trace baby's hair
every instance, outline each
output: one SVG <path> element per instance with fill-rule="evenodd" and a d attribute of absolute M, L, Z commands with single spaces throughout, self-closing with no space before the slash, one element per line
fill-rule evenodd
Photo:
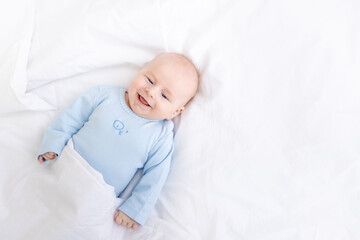
<path fill-rule="evenodd" d="M 200 78 L 199 72 L 198 71 L 194 63 L 187 57 L 181 54 L 175 53 L 173 53 L 179 57 L 179 61 L 185 61 L 186 63 L 186 64 L 190 65 L 190 66 L 195 74 L 196 78 L 195 77 L 196 85 L 195 90 L 192 97 L 187 101 L 185 105 L 187 105 L 195 96 L 198 89 Z"/>
<path fill-rule="evenodd" d="M 180 62 L 178 63 L 183 63 L 190 66 L 192 68 L 196 75 L 196 79 L 198 80 L 199 78 L 199 74 L 197 69 L 193 62 L 187 57 L 185 55 L 173 52 L 166 52 L 164 53 L 160 53 L 158 56 L 164 55 L 168 55 L 174 57 L 176 61 Z"/>
<path fill-rule="evenodd" d="M 193 96 L 187 103 L 191 101 L 191 100 L 195 95 L 197 91 L 199 83 L 199 80 L 200 76 L 198 71 L 196 67 L 192 61 L 187 57 L 185 55 L 173 52 L 164 52 L 166 53 L 161 53 L 156 57 L 163 55 L 168 55 L 172 57 L 179 63 L 183 65 L 186 65 L 192 69 L 192 71 L 195 76 L 196 85 L 195 90 L 193 94 Z"/>
<path fill-rule="evenodd" d="M 191 60 L 187 57 L 185 55 L 173 52 L 168 52 L 170 53 L 163 53 L 159 54 L 159 56 L 165 54 L 167 54 L 171 56 L 176 58 L 177 61 L 182 62 L 183 62 L 190 65 L 196 73 L 197 76 L 199 76 L 197 69 Z"/>

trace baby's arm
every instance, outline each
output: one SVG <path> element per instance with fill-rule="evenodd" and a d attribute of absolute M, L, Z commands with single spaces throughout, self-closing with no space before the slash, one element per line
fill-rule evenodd
<path fill-rule="evenodd" d="M 157 199 L 169 173 L 171 161 L 171 157 L 173 150 L 173 136 L 171 131 L 171 134 L 165 134 L 156 143 L 149 153 L 149 158 L 145 163 L 142 176 L 139 182 L 133 190 L 131 195 L 118 209 L 136 221 L 139 225 L 144 225 L 157 200 Z"/>
<path fill-rule="evenodd" d="M 138 223 L 124 213 L 122 211 L 118 210 L 115 215 L 114 217 L 114 221 L 128 228 L 132 228 L 134 230 L 138 227 Z"/>
<path fill-rule="evenodd" d="M 79 131 L 88 120 L 97 105 L 97 97 L 99 88 L 94 88 L 89 90 L 79 97 L 57 117 L 53 123 L 49 126 L 45 132 L 43 140 L 42 145 L 38 154 L 38 160 L 43 162 L 45 154 L 49 159 L 54 159 L 55 155 L 45 153 L 54 153 L 59 156 L 67 142 L 73 135 Z"/>

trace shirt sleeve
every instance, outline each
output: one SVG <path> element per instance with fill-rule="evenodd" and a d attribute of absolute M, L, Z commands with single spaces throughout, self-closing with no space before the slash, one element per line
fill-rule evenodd
<path fill-rule="evenodd" d="M 90 116 L 96 107 L 97 99 L 98 97 L 99 87 L 96 87 L 89 90 L 79 97 L 67 108 L 63 111 L 47 129 L 45 132 L 41 147 L 38 156 L 43 154 L 47 152 L 53 152 L 60 155 L 64 147 L 69 139 L 82 128 L 82 127 L 88 120 Z"/>
<path fill-rule="evenodd" d="M 139 182 L 132 192 L 132 195 L 118 208 L 138 223 L 144 225 L 154 206 L 167 178 L 170 169 L 171 161 L 171 157 L 173 150 L 173 134 L 171 128 L 171 132 L 160 138 L 149 154 L 148 160 L 145 164 L 143 174 Z"/>

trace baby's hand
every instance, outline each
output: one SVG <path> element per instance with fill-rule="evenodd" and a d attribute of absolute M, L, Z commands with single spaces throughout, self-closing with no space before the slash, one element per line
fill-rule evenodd
<path fill-rule="evenodd" d="M 46 153 L 42 154 L 44 155 L 40 155 L 38 159 L 41 165 L 44 161 L 44 159 L 47 160 L 53 160 L 55 157 L 55 153 L 53 152 L 48 152 Z"/>
<path fill-rule="evenodd" d="M 132 219 L 124 213 L 122 211 L 118 210 L 115 215 L 114 217 L 114 221 L 117 223 L 122 225 L 128 228 L 132 228 L 134 230 L 138 227 L 138 223 Z"/>

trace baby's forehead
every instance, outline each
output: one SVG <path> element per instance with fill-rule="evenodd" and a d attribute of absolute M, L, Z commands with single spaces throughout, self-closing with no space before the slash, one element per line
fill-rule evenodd
<path fill-rule="evenodd" d="M 195 95 L 198 86 L 199 76 L 195 66 L 189 59 L 182 55 L 174 53 L 163 53 L 154 58 L 149 64 L 149 69 L 147 70 L 153 71 L 154 75 L 156 75 L 158 71 L 163 71 L 167 73 L 168 78 L 167 80 L 178 87 L 185 85 L 187 88 L 176 89 L 180 92 L 185 93 L 190 93 L 191 96 Z"/>
<path fill-rule="evenodd" d="M 163 53 L 154 58 L 153 61 L 159 64 L 170 67 L 178 67 L 185 70 L 192 71 L 197 73 L 196 69 L 194 65 L 189 59 L 182 55 L 174 53 Z"/>

